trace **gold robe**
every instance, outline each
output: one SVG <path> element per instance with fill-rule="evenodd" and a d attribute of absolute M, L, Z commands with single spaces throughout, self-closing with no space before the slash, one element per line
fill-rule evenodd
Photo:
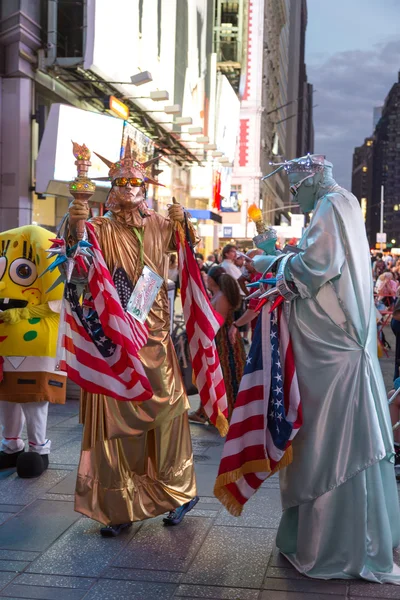
<path fill-rule="evenodd" d="M 196 494 L 192 449 L 187 413 L 189 406 L 182 380 L 178 362 L 169 333 L 170 323 L 166 283 L 158 294 L 148 317 L 149 339 L 140 352 L 140 357 L 154 393 L 153 397 L 140 405 L 119 401 L 103 395 L 82 392 L 81 417 L 84 426 L 83 441 L 76 488 L 75 510 L 107 525 L 143 520 L 169 511 L 191 500 Z M 168 251 L 174 250 L 174 229 L 171 221 L 152 211 L 147 210 L 148 216 L 141 218 L 136 210 L 128 213 L 114 212 L 91 220 L 110 272 L 121 266 L 135 285 L 145 264 L 166 280 L 168 266 Z M 143 236 L 142 250 L 139 240 Z"/>

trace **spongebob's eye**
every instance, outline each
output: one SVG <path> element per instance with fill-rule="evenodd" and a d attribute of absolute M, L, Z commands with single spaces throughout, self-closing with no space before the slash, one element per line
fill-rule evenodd
<path fill-rule="evenodd" d="M 35 264 L 27 259 L 21 258 L 13 261 L 10 266 L 9 270 L 9 274 L 12 281 L 18 285 L 26 287 L 30 286 L 34 282 L 37 277 L 37 270 Z"/>
<path fill-rule="evenodd" d="M 7 260 L 6 257 L 2 257 L 4 256 L 0 257 L 0 280 L 1 280 L 3 276 L 6 269 L 7 264 Z"/>

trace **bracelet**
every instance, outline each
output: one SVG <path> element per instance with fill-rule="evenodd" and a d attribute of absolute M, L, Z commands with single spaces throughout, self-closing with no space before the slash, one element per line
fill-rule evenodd
<path fill-rule="evenodd" d="M 286 281 L 284 274 L 285 267 L 288 261 L 293 257 L 295 253 L 288 253 L 281 261 L 279 265 L 278 270 L 276 277 L 276 286 L 279 292 L 285 301 L 289 302 L 299 295 L 295 292 L 295 286 Z"/>

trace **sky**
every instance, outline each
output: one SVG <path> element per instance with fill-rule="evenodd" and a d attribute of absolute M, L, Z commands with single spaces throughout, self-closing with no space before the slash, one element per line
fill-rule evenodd
<path fill-rule="evenodd" d="M 325 154 L 334 165 L 334 178 L 346 188 L 351 189 L 352 154 L 355 146 L 360 146 L 373 130 L 373 107 L 382 105 L 392 85 L 397 82 L 400 69 L 400 0 L 308 0 L 308 21 L 306 43 L 306 59 L 308 79 L 314 86 L 314 107 L 315 152 Z"/>

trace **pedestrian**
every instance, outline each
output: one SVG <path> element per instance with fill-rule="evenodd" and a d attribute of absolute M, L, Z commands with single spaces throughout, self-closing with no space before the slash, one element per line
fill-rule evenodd
<path fill-rule="evenodd" d="M 377 280 L 380 275 L 385 271 L 386 267 L 385 261 L 383 259 L 383 255 L 380 251 L 376 256 L 376 260 L 373 265 L 373 276 L 374 280 Z"/>
<path fill-rule="evenodd" d="M 376 284 L 375 289 L 377 295 L 378 301 L 388 308 L 392 307 L 395 301 L 396 293 L 399 286 L 398 282 L 394 280 L 393 275 L 390 271 L 386 271 L 379 276 Z"/>
<path fill-rule="evenodd" d="M 215 310 L 223 317 L 224 321 L 215 337 L 216 345 L 225 384 L 228 404 L 228 421 L 231 417 L 243 372 L 246 359 L 243 342 L 240 336 L 231 342 L 229 338 L 229 330 L 234 320 L 234 311 L 241 304 L 241 299 L 238 286 L 234 278 L 227 274 L 221 266 L 213 266 L 209 271 L 207 277 L 207 286 L 211 294 L 211 303 Z M 198 423 L 205 423 L 207 419 L 201 406 L 197 411 L 189 414 L 189 420 Z"/>
<path fill-rule="evenodd" d="M 231 275 L 234 279 L 238 280 L 242 274 L 240 268 L 235 265 L 235 261 L 237 254 L 237 247 L 232 244 L 227 244 L 222 251 L 222 261 L 220 265 L 225 271 L 227 274 Z"/>
<path fill-rule="evenodd" d="M 165 525 L 177 525 L 198 500 L 187 411 L 189 405 L 170 333 L 167 287 L 164 283 L 156 296 L 147 316 L 148 340 L 138 354 L 153 391 L 153 396 L 141 404 L 119 401 L 105 394 L 83 392 L 81 411 L 84 429 L 81 455 L 77 477 L 75 510 L 103 524 L 101 534 L 109 538 L 118 535 L 135 521 L 139 521 L 169 512 L 164 521 Z M 120 273 L 116 287 L 121 299 L 126 288 L 133 289 L 146 268 L 164 279 L 168 264 L 168 253 L 175 250 L 175 222 L 182 222 L 185 218 L 183 208 L 176 204 L 170 205 L 167 219 L 149 208 L 146 202 L 146 182 L 158 183 L 148 177 L 144 166 L 135 161 L 130 138 L 127 140 L 124 158 L 114 163 L 102 158 L 109 168 L 111 188 L 106 205 L 107 213 L 102 217 L 95 217 L 91 221 L 110 273 Z M 88 219 L 88 208 L 82 201 L 74 200 L 69 209 L 69 229 L 73 238 L 77 239 L 77 224 Z M 195 240 L 194 230 L 188 218 L 186 222 L 193 242 Z"/>
<path fill-rule="evenodd" d="M 216 258 L 215 254 L 209 254 L 207 257 L 207 261 L 205 261 L 204 265 L 207 272 L 215 263 L 216 265 Z"/>

